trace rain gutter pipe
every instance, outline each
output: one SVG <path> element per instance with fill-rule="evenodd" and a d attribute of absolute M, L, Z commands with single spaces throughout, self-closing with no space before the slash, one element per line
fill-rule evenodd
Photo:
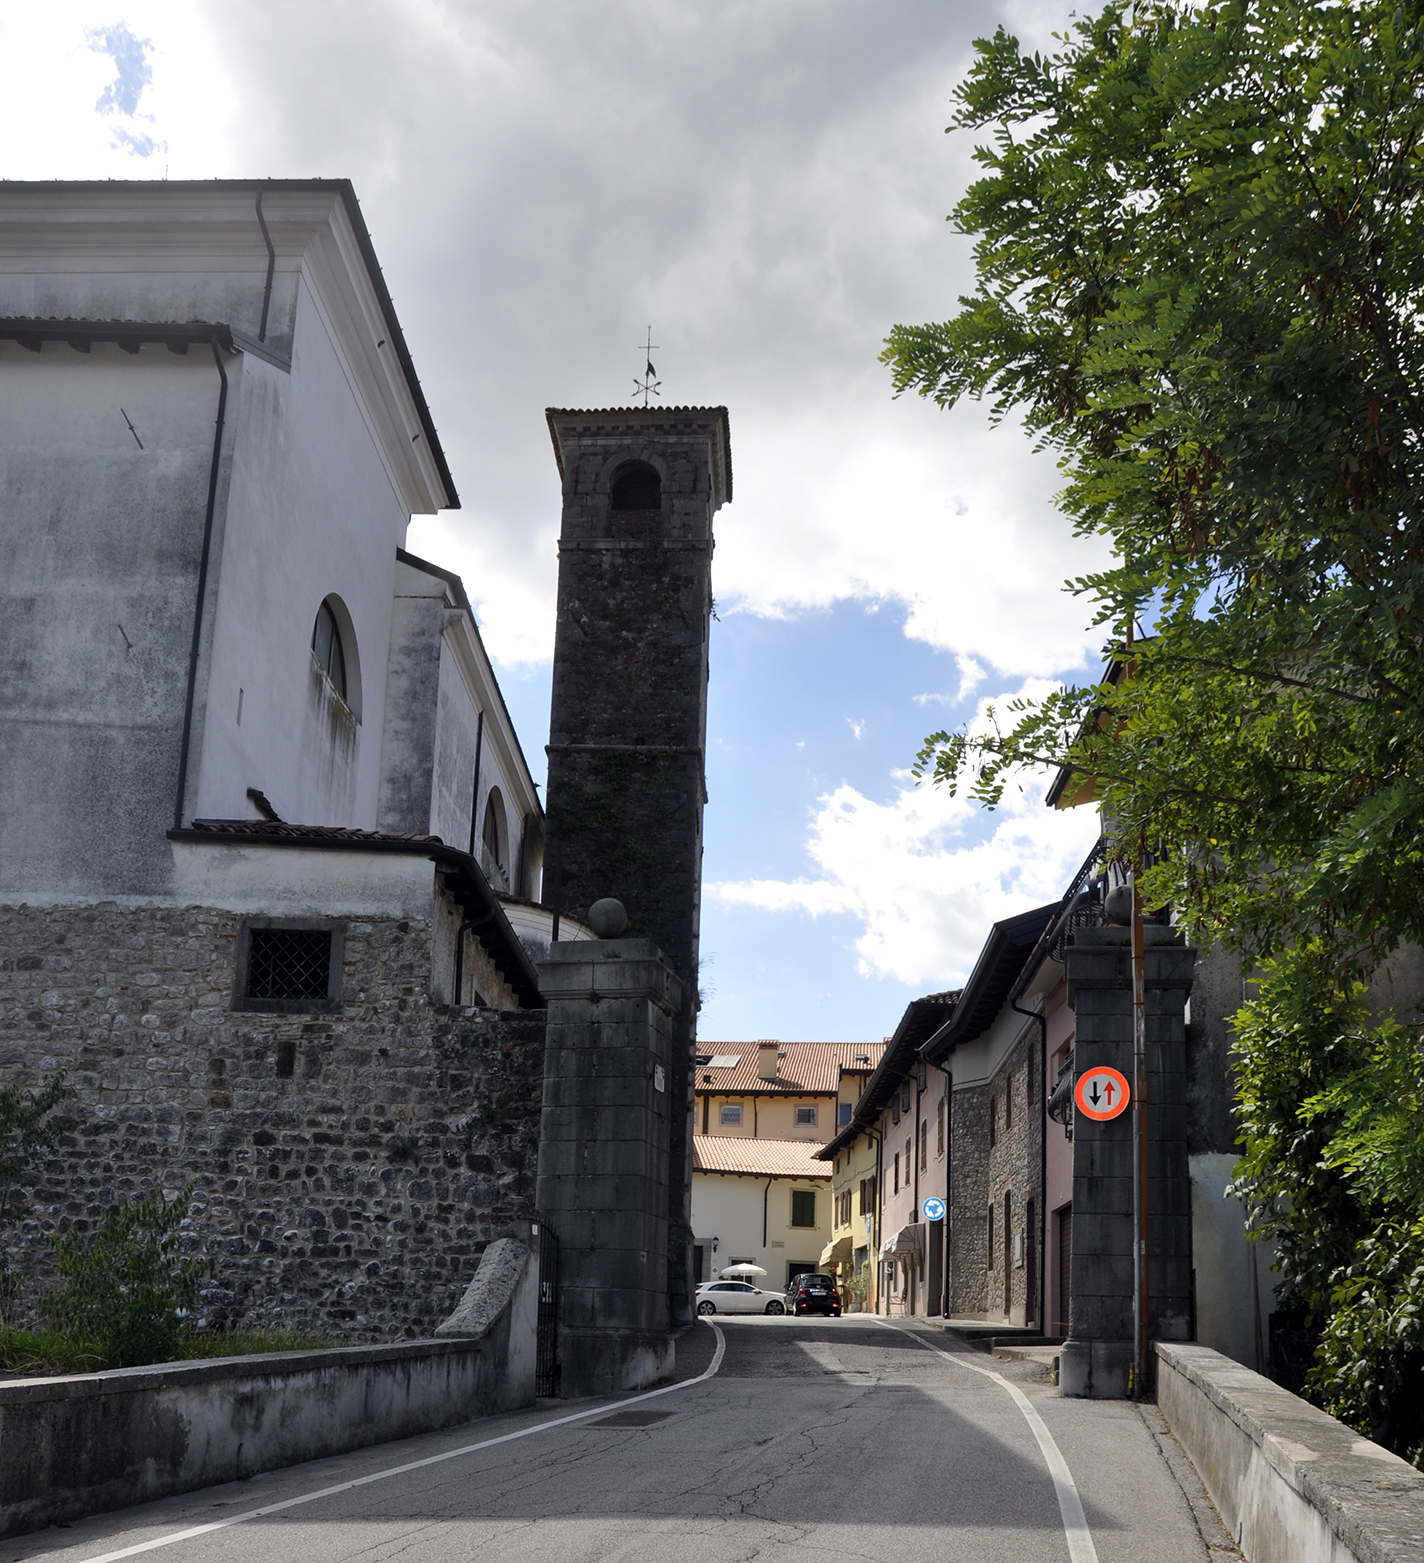
<path fill-rule="evenodd" d="M 1037 1105 L 1040 1135 L 1038 1221 L 1040 1229 L 1038 1236 L 1038 1325 L 1041 1334 L 1047 1334 L 1046 1295 L 1046 1267 L 1044 1260 L 1047 1250 L 1046 1242 L 1041 1241 L 1047 1230 L 1046 1148 L 1047 1035 L 1045 995 L 1039 1010 L 1026 1009 L 1018 1003 L 1016 997 L 1011 999 L 1010 1006 L 1013 1010 L 1038 1022 L 1041 1099 Z"/>
<path fill-rule="evenodd" d="M 220 393 L 215 423 L 189 660 L 174 814 L 174 830 L 182 828 L 191 743 L 196 684 L 217 492 L 228 386 L 228 377 L 222 360 L 219 339 L 215 334 L 211 342 L 214 361 L 220 377 Z"/>

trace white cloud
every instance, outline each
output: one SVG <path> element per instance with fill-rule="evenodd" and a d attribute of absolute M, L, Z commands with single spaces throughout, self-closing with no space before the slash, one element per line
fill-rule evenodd
<path fill-rule="evenodd" d="M 916 786 L 900 771 L 889 800 L 879 803 L 845 784 L 819 799 L 806 847 L 820 871 L 818 877 L 786 881 L 761 879 L 708 883 L 704 893 L 721 903 L 818 916 L 850 913 L 863 927 L 855 943 L 861 975 L 892 977 L 909 984 L 949 987 L 967 977 L 992 922 L 1058 898 L 1097 837 L 1097 821 L 1092 809 L 1057 811 L 1043 807 L 1044 778 L 1025 778 L 1010 785 L 999 811 L 987 815 L 973 802 L 927 784 Z M 1015 694 L 1042 695 L 1049 686 L 1033 681 Z M 975 725 L 983 725 L 988 701 L 980 702 Z M 993 700 L 1001 710 L 1013 694 Z"/>

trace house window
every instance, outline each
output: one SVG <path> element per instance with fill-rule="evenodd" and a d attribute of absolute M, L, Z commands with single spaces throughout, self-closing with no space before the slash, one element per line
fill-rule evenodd
<path fill-rule="evenodd" d="M 329 602 L 324 601 L 319 608 L 312 634 L 311 649 L 316 661 L 343 700 L 347 698 L 346 658 L 337 621 Z"/>
<path fill-rule="evenodd" d="M 898 1096 L 892 1099 L 891 1108 L 891 1112 L 892 1124 L 897 1125 L 900 1121 L 901 1114 Z"/>
<path fill-rule="evenodd" d="M 921 1120 L 920 1129 L 920 1167 L 922 1171 L 927 1169 L 928 1153 L 928 1124 L 926 1120 Z"/>
<path fill-rule="evenodd" d="M 816 1196 L 814 1191 L 802 1190 L 793 1190 L 791 1194 L 791 1214 L 790 1225 L 794 1228 L 814 1228 L 816 1224 Z"/>
<path fill-rule="evenodd" d="M 913 1138 L 907 1138 L 905 1145 L 905 1180 L 907 1188 L 910 1182 L 913 1164 Z"/>
<path fill-rule="evenodd" d="M 845 1127 L 850 1123 L 853 1111 L 853 1104 L 849 1102 L 840 1102 L 838 1106 L 838 1127 Z"/>
<path fill-rule="evenodd" d="M 326 920 L 254 917 L 240 920 L 236 942 L 234 982 L 230 1008 L 236 1011 L 276 1013 L 327 1013 L 341 1010 L 341 983 L 344 925 Z"/>
<path fill-rule="evenodd" d="M 902 1084 L 900 1096 L 900 1108 L 903 1113 L 908 1113 L 910 1109 L 912 1087 L 910 1081 L 907 1080 Z"/>
<path fill-rule="evenodd" d="M 798 1106 L 795 1110 L 795 1123 L 797 1127 L 809 1126 L 814 1127 L 817 1121 L 817 1107 L 813 1106 Z"/>
<path fill-rule="evenodd" d="M 941 1097 L 936 1110 L 936 1132 L 937 1156 L 943 1156 L 945 1149 L 945 1100 Z"/>
<path fill-rule="evenodd" d="M 739 1105 L 722 1104 L 719 1110 L 719 1121 L 722 1126 L 741 1126 L 743 1108 Z"/>
<path fill-rule="evenodd" d="M 619 469 L 613 480 L 611 494 L 611 508 L 616 511 L 639 510 L 656 510 L 661 508 L 661 481 L 659 473 L 652 466 L 642 462 L 630 462 Z"/>
<path fill-rule="evenodd" d="M 893 1169 L 893 1174 L 892 1193 L 898 1193 L 900 1185 L 900 1156 L 898 1152 L 894 1154 Z"/>

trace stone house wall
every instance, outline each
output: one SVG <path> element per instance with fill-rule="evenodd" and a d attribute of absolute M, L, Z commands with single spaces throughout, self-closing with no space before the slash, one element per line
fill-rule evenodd
<path fill-rule="evenodd" d="M 986 1212 L 989 1195 L 989 1089 L 986 1085 L 954 1089 L 951 1100 L 949 1197 L 950 1209 L 950 1314 L 954 1317 L 982 1316 L 987 1307 L 986 1253 L 987 1249 Z"/>
<path fill-rule="evenodd" d="M 994 1231 L 992 1264 L 987 1262 L 986 1306 L 988 1313 L 1021 1324 L 1032 1318 L 1037 1307 L 1037 1272 L 1041 1262 L 1039 1229 L 1042 1225 L 1040 1155 L 1042 1127 L 1041 1089 L 1037 1077 L 1037 1030 L 1030 1025 L 1009 1051 L 989 1081 L 987 1092 L 994 1127 L 987 1157 L 986 1210 L 993 1211 Z M 1006 1271 L 1005 1194 L 1010 1200 L 1012 1231 L 1008 1237 L 1009 1263 Z M 1022 1239 L 1017 1259 L 1013 1252 L 1015 1234 Z M 1030 1202 L 1033 1213 L 1032 1227 L 1028 1220 Z"/>
<path fill-rule="evenodd" d="M 153 1190 L 192 1187 L 190 1248 L 213 1259 L 200 1304 L 211 1324 L 302 1328 L 351 1342 L 427 1333 L 452 1310 L 489 1240 L 526 1231 L 533 1213 L 545 1028 L 543 1011 L 463 1010 L 430 1002 L 431 925 L 415 917 L 344 920 L 343 1001 L 339 1014 L 229 1013 L 238 915 L 208 908 L 125 907 L 104 903 L 85 907 L 0 906 L 0 1083 L 34 1087 L 61 1072 L 76 1094 L 65 1110 L 72 1125 L 46 1164 L 19 1242 L 46 1256 L 51 1233 L 92 1230 L 107 1205 Z"/>

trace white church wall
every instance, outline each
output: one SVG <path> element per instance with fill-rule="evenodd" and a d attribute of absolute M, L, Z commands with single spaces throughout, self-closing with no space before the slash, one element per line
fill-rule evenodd
<path fill-rule="evenodd" d="M 196 347 L 181 357 L 154 343 L 133 354 L 97 341 L 86 354 L 54 341 L 35 353 L 13 342 L 0 342 L 0 648 L 0 897 L 32 900 L 40 893 L 160 892 L 171 868 L 163 832 L 172 821 L 188 656 L 219 384 L 210 349 Z"/>
<path fill-rule="evenodd" d="M 259 788 L 284 820 L 374 828 L 381 777 L 381 746 L 396 554 L 407 521 L 317 302 L 304 286 L 298 305 L 291 375 L 259 362 L 247 362 L 233 432 L 233 467 L 225 530 L 215 575 L 216 597 L 195 817 L 245 818 L 247 787 Z M 348 679 L 347 711 L 339 710 L 311 655 L 312 630 L 322 601 L 334 596 L 346 612 L 343 639 Z"/>

